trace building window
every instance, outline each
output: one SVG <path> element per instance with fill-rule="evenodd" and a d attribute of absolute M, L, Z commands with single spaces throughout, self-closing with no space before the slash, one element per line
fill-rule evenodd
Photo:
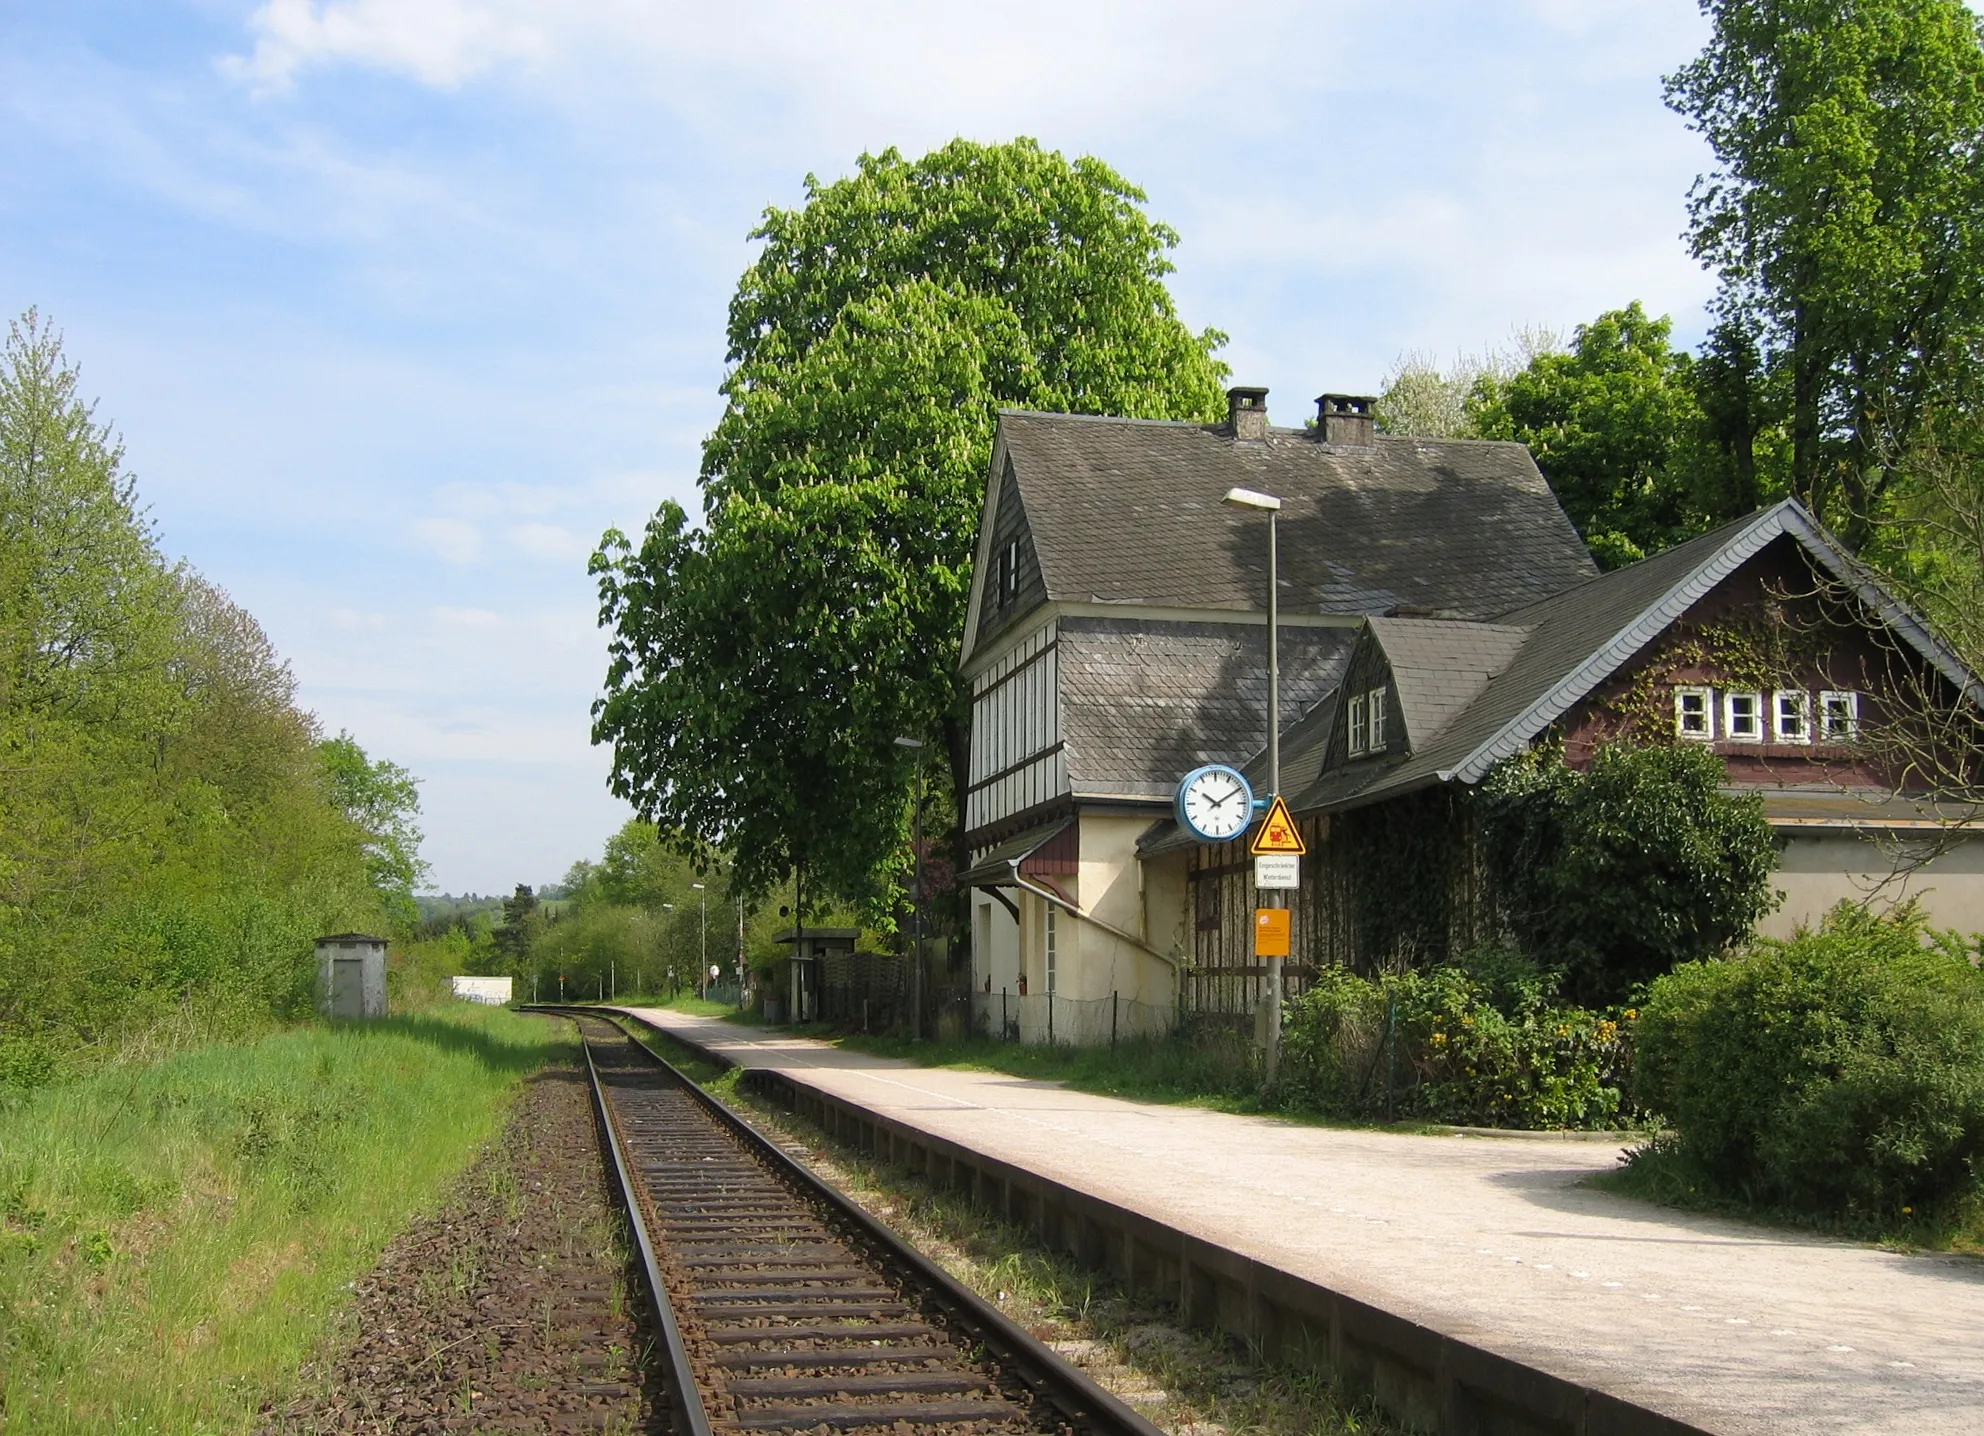
<path fill-rule="evenodd" d="M 1351 756 L 1361 755 L 1366 749 L 1366 724 L 1365 699 L 1362 694 L 1348 698 L 1348 751 Z"/>
<path fill-rule="evenodd" d="M 1732 692 L 1724 695 L 1724 735 L 1727 740 L 1738 742 L 1761 742 L 1764 737 L 1762 695 L 1754 692 Z"/>
<path fill-rule="evenodd" d="M 1811 742 L 1810 695 L 1802 690 L 1779 690 L 1774 695 L 1773 706 L 1774 736 L 1778 742 L 1801 744 Z"/>
<path fill-rule="evenodd" d="M 1680 738 L 1706 742 L 1714 739 L 1714 714 L 1712 689 L 1702 687 L 1677 687 L 1674 691 L 1675 713 L 1675 732 Z"/>
<path fill-rule="evenodd" d="M 1373 753 L 1384 752 L 1386 745 L 1386 689 L 1381 687 L 1370 690 L 1367 701 L 1368 719 L 1368 748 Z"/>
<path fill-rule="evenodd" d="M 1830 690 L 1820 693 L 1820 736 L 1825 742 L 1852 742 L 1858 737 L 1858 692 L 1849 690 Z"/>
<path fill-rule="evenodd" d="M 1049 904 L 1046 908 L 1044 954 L 1044 984 L 1046 993 L 1051 997 L 1056 992 L 1057 978 L 1057 914 L 1053 906 Z"/>
<path fill-rule="evenodd" d="M 998 563 L 998 586 L 997 604 L 1002 610 L 1017 601 L 1019 581 L 1019 557 L 1017 540 L 1012 540 L 1000 551 Z"/>

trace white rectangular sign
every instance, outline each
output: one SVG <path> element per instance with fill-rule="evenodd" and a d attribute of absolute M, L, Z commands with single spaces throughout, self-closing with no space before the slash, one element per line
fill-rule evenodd
<path fill-rule="evenodd" d="M 1259 889 L 1295 889 L 1300 887 L 1299 867 L 1300 857 L 1292 854 L 1266 854 L 1255 857 L 1255 886 Z"/>

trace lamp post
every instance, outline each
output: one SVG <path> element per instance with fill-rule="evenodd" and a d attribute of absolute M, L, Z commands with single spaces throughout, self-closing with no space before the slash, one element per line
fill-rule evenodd
<path fill-rule="evenodd" d="M 923 741 L 912 737 L 898 736 L 893 740 L 896 746 L 913 751 L 916 756 L 916 792 L 913 813 L 913 935 L 911 973 L 911 1039 L 921 1039 L 923 968 L 923 902 L 924 898 L 923 853 L 921 820 L 923 796 Z"/>
<path fill-rule="evenodd" d="M 1280 498 L 1236 486 L 1224 494 L 1223 503 L 1236 508 L 1265 512 L 1268 522 L 1267 611 L 1268 690 L 1267 695 L 1267 783 L 1270 804 L 1280 796 L 1279 723 L 1277 521 Z M 1267 959 L 1268 975 L 1265 1057 L 1265 1084 L 1272 1089 L 1278 1075 L 1283 977 L 1281 957 L 1271 956 Z M 1268 909 L 1288 906 L 1285 889 L 1257 890 L 1257 902 Z"/>
<path fill-rule="evenodd" d="M 701 937 L 700 941 L 701 963 L 699 970 L 699 984 L 702 988 L 704 997 L 707 997 L 707 980 L 703 975 L 707 970 L 707 895 L 705 884 L 697 882 L 690 885 L 692 889 L 699 892 L 701 909 Z"/>

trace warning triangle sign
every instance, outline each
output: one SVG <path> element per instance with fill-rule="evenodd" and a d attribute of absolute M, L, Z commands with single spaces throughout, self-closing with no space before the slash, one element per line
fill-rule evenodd
<path fill-rule="evenodd" d="M 1306 855 L 1306 846 L 1282 797 L 1276 794 L 1250 846 L 1251 855 L 1283 854 Z"/>

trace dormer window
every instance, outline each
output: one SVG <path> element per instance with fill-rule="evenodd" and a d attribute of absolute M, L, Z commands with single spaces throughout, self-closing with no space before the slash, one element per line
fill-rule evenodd
<path fill-rule="evenodd" d="M 1361 756 L 1366 750 L 1366 704 L 1365 695 L 1352 695 L 1348 701 L 1348 740 L 1347 749 L 1350 756 Z"/>
<path fill-rule="evenodd" d="M 1369 691 L 1367 698 L 1368 730 L 1368 748 L 1371 753 L 1384 752 L 1386 745 L 1386 690 L 1382 687 L 1376 687 Z"/>

